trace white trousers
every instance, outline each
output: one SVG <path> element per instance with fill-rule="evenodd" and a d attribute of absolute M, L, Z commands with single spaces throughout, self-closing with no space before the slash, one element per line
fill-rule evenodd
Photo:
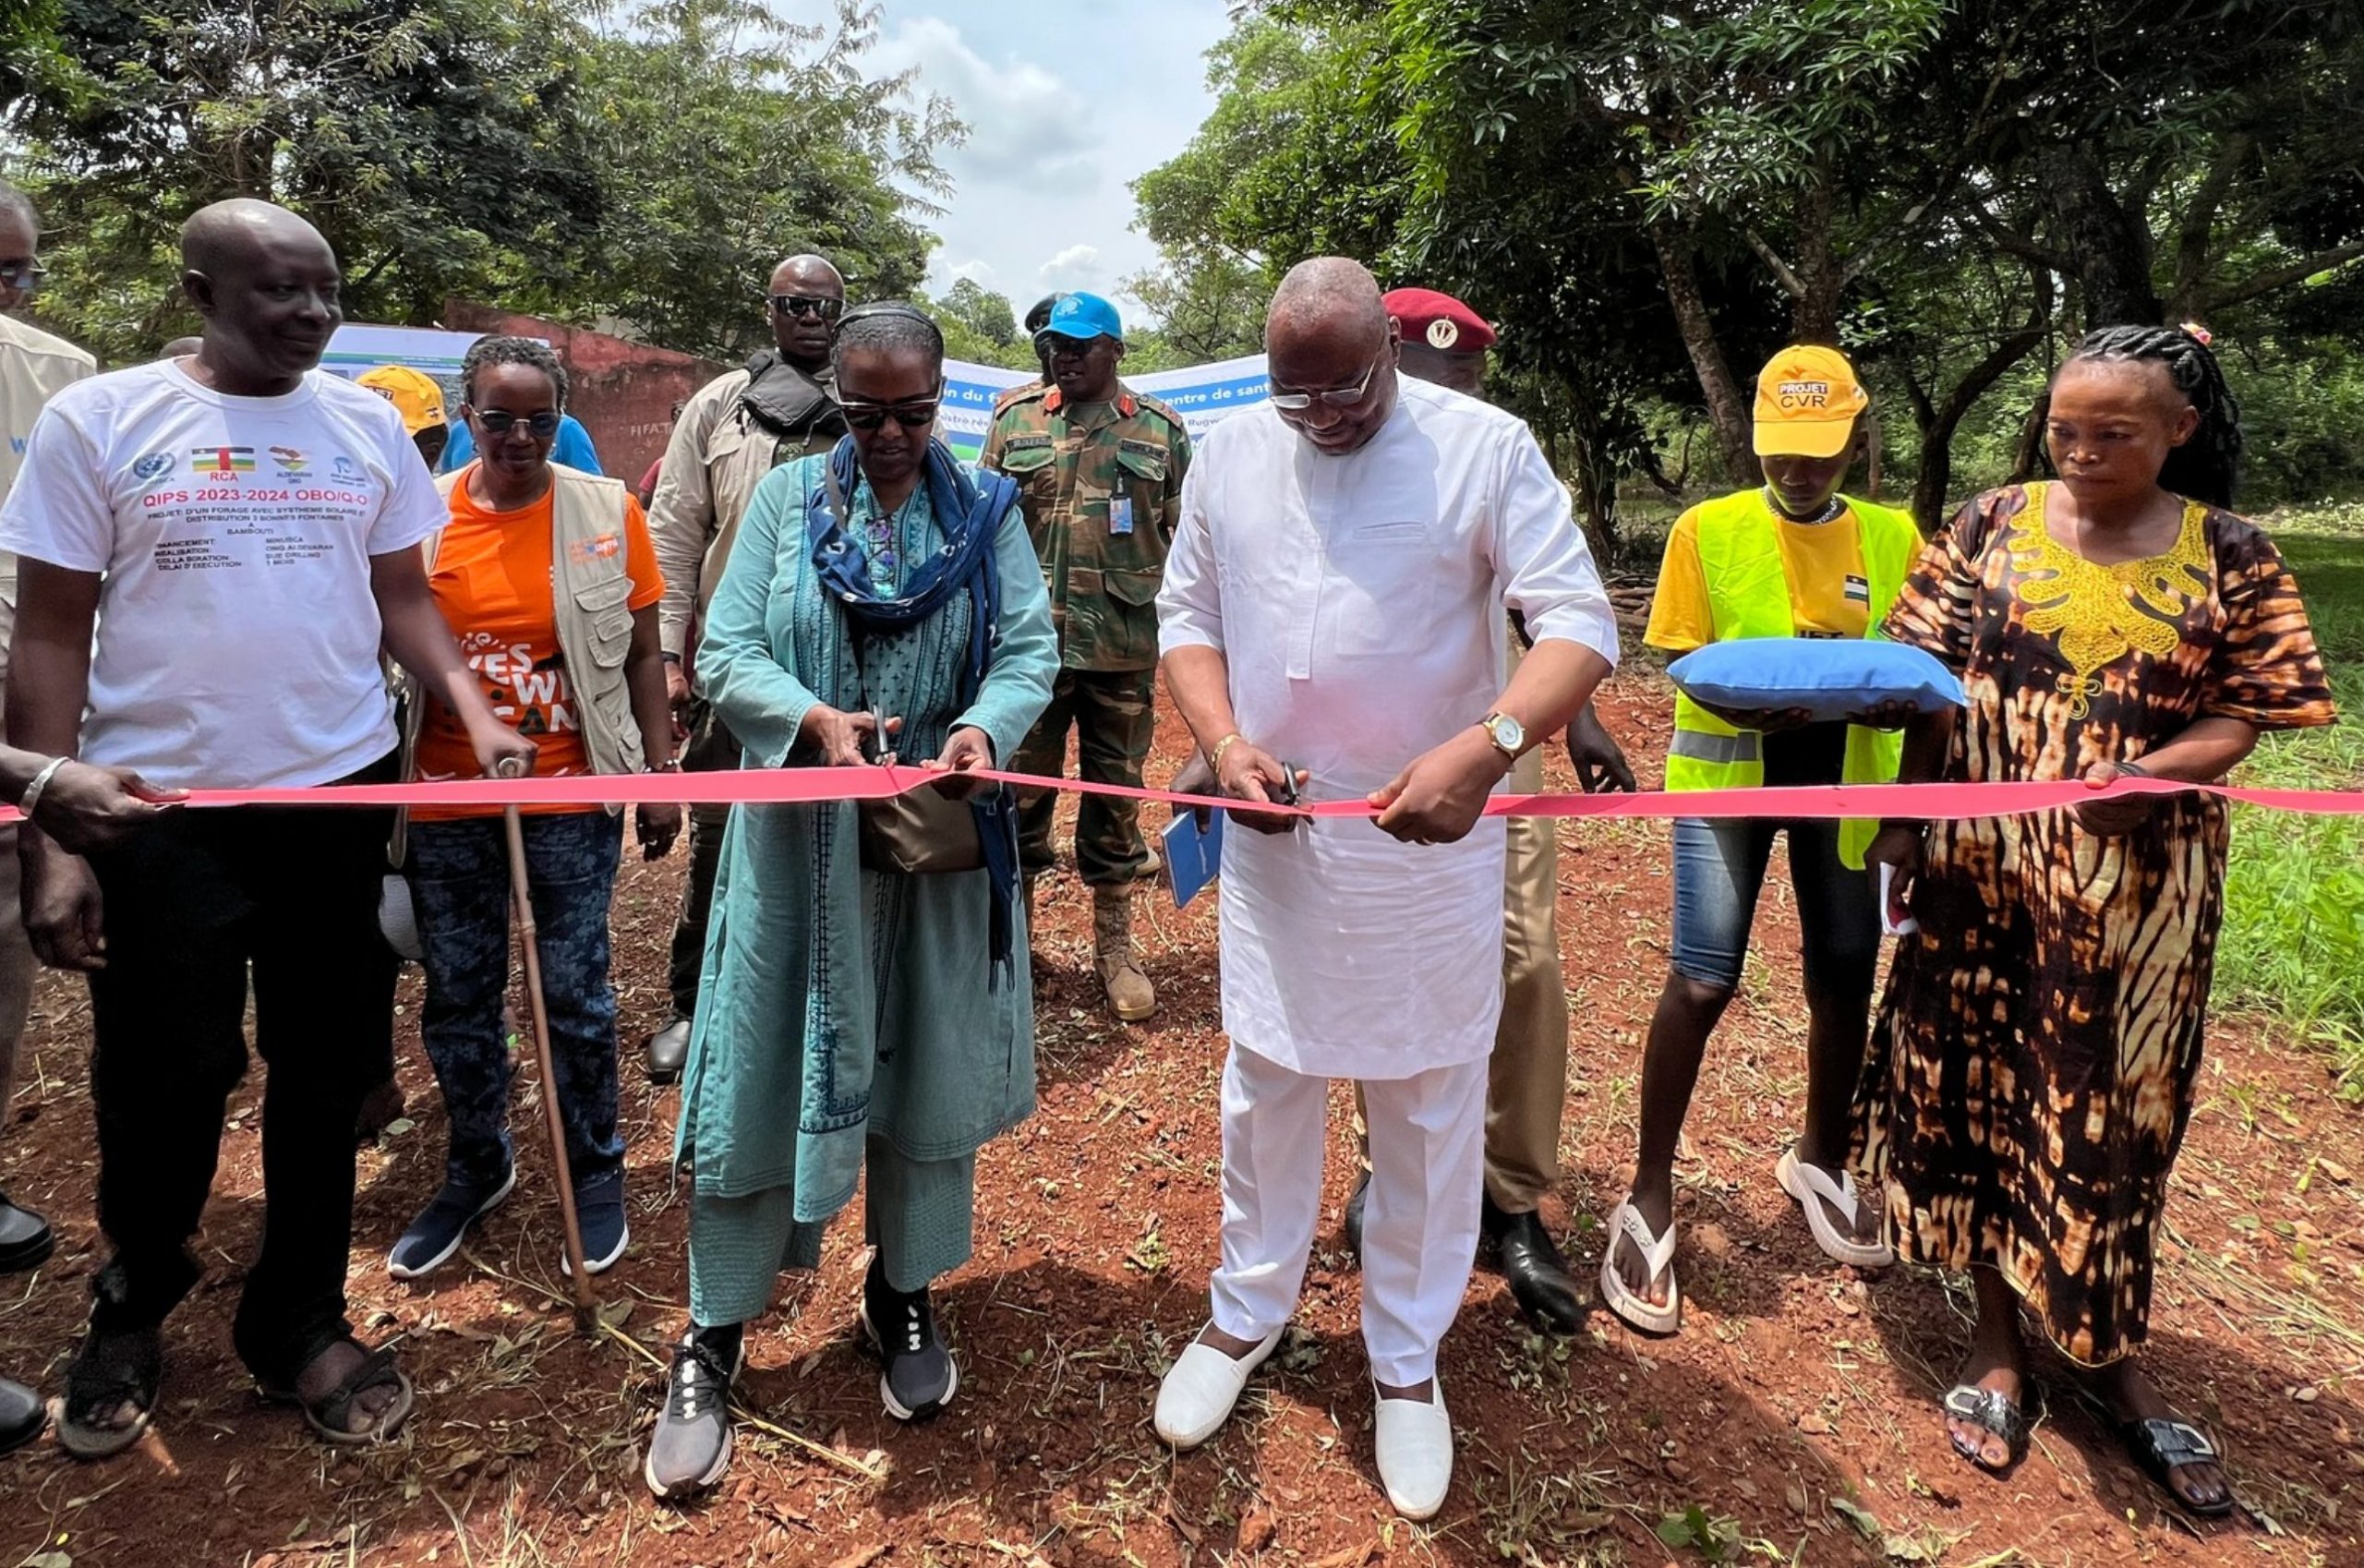
<path fill-rule="evenodd" d="M 1417 1385 L 1434 1374 L 1439 1345 L 1457 1313 L 1474 1264 L 1480 1223 L 1488 1062 L 1483 1058 L 1401 1079 L 1364 1081 L 1371 1177 L 1364 1215 L 1362 1327 L 1373 1378 L 1391 1386 Z M 1320 1217 L 1329 1080 L 1296 1072 L 1234 1043 L 1226 1059 L 1221 1092 L 1223 1146 L 1221 1261 L 1211 1281 L 1213 1323 L 1226 1333 L 1255 1341 L 1285 1324 L 1295 1310 Z"/>

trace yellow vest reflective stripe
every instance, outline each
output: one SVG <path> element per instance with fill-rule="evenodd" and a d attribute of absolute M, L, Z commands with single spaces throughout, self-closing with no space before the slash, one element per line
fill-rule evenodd
<path fill-rule="evenodd" d="M 1761 490 L 1750 490 L 1704 502 L 1696 511 L 1695 536 L 1718 642 L 1795 635 L 1795 623 L 1774 520 Z M 1754 787 L 1763 783 L 1762 735 L 1729 725 L 1677 692 L 1675 728 L 1665 771 L 1669 791 Z M 1845 502 L 1856 519 L 1869 594 L 1869 634 L 1874 637 L 1899 594 L 1922 542 L 1909 513 L 1851 500 Z M 1900 761 L 1901 733 L 1850 726 L 1841 780 L 1851 783 L 1890 782 L 1897 777 Z M 1859 868 L 1877 824 L 1851 819 L 1842 826 L 1841 849 L 1844 863 Z"/>

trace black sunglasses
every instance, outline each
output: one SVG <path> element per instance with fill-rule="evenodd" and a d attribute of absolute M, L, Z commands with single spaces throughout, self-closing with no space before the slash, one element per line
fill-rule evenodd
<path fill-rule="evenodd" d="M 923 429 L 935 422 L 942 399 L 938 398 L 891 404 L 846 403 L 839 405 L 849 427 L 866 432 L 875 431 L 890 419 L 906 430 Z"/>
<path fill-rule="evenodd" d="M 844 310 L 843 300 L 824 296 L 782 294 L 768 296 L 771 307 L 779 316 L 794 318 L 814 316 L 824 321 L 835 321 Z"/>
<path fill-rule="evenodd" d="M 553 439 L 561 427 L 561 416 L 558 412 L 545 411 L 527 416 L 519 416 L 507 411 L 474 409 L 474 413 L 488 435 L 498 438 L 507 435 L 514 426 L 523 423 L 535 439 Z"/>

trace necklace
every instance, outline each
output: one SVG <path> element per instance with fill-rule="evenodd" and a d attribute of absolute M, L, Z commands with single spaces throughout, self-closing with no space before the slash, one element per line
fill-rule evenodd
<path fill-rule="evenodd" d="M 1815 525 L 1828 523 L 1839 516 L 1844 508 L 1843 499 L 1835 494 L 1820 513 L 1809 518 L 1792 518 L 1781 512 L 1775 493 L 1768 485 L 1764 490 L 1767 503 L 1773 512 L 1786 520 L 1804 525 Z"/>

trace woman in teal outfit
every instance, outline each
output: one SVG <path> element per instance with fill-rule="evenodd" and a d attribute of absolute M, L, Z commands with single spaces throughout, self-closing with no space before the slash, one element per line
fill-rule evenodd
<path fill-rule="evenodd" d="M 907 1420 L 935 1413 L 958 1389 L 958 1370 L 937 1333 L 927 1287 L 970 1257 L 975 1152 L 1033 1110 L 1032 1011 L 1012 806 L 997 787 L 952 814 L 955 833 L 977 832 L 985 869 L 916 875 L 864 866 L 854 803 L 740 807 L 730 815 L 708 937 L 700 1008 L 684 1077 L 677 1156 L 690 1184 L 691 1329 L 678 1348 L 644 1476 L 659 1497 L 686 1497 L 719 1480 L 731 1451 L 727 1405 L 747 1321 L 767 1309 L 780 1270 L 817 1264 L 821 1232 L 867 1175 L 865 1233 L 873 1247 L 862 1321 L 885 1362 L 881 1390 L 888 1413 Z M 932 437 L 943 385 L 943 341 L 930 320 L 909 306 L 881 305 L 846 313 L 833 352 L 849 434 L 835 452 L 782 465 L 757 488 L 710 610 L 699 661 L 703 691 L 756 767 L 848 766 L 877 760 L 882 747 L 953 773 L 1010 756 L 1048 703 L 1058 656 L 1044 582 L 1008 482 L 959 464 Z"/>

